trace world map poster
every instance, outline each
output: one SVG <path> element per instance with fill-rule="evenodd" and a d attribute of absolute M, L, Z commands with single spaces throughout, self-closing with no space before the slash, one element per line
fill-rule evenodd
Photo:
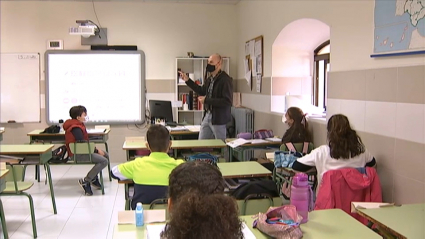
<path fill-rule="evenodd" d="M 425 0 L 375 0 L 374 19 L 374 56 L 395 55 L 401 54 L 425 53 Z"/>

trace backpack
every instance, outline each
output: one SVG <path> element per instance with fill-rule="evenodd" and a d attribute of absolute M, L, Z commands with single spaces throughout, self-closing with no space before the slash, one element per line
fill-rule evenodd
<path fill-rule="evenodd" d="M 258 130 L 254 132 L 254 139 L 260 139 L 273 138 L 274 136 L 273 132 L 272 130 L 260 129 L 262 130 Z"/>
<path fill-rule="evenodd" d="M 59 133 L 60 131 L 60 127 L 57 125 L 52 125 L 48 127 L 42 132 L 40 133 Z"/>
<path fill-rule="evenodd" d="M 252 195 L 257 195 L 259 199 L 260 198 L 266 195 L 273 198 L 274 197 L 279 197 L 279 194 L 278 189 L 275 182 L 271 180 L 262 180 L 258 181 L 251 181 L 247 183 L 241 185 L 237 188 L 231 194 L 235 199 L 239 200 L 244 199 L 249 196 Z"/>
<path fill-rule="evenodd" d="M 52 164 L 58 164 L 67 163 L 67 162 L 69 159 L 68 150 L 67 152 L 67 147 L 64 145 L 63 145 L 52 151 L 52 157 L 48 162 Z"/>
<path fill-rule="evenodd" d="M 200 153 L 186 157 L 186 161 L 204 161 L 214 166 L 217 166 L 218 159 L 219 158 L 215 156 L 208 153 Z"/>
<path fill-rule="evenodd" d="M 293 144 L 291 143 L 287 143 L 285 144 L 289 151 L 276 151 L 274 155 L 274 166 L 277 168 L 283 167 L 287 168 L 291 168 L 296 159 L 301 157 L 307 154 L 308 152 L 308 148 L 309 144 L 308 142 L 304 142 L 303 148 L 303 152 L 297 152 Z"/>

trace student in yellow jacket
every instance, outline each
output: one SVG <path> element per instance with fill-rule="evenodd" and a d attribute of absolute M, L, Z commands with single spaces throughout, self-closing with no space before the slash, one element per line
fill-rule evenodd
<path fill-rule="evenodd" d="M 134 189 L 134 195 L 132 200 L 131 207 L 134 210 L 138 202 L 145 204 L 149 204 L 155 199 L 167 197 L 168 179 L 171 172 L 175 167 L 184 162 L 183 160 L 176 160 L 173 158 L 169 157 L 168 152 L 171 146 L 170 136 L 168 129 L 161 125 L 151 125 L 146 134 L 147 141 L 146 145 L 151 152 L 149 156 L 141 157 L 129 162 L 124 163 L 116 166 L 112 169 L 112 174 L 115 179 L 122 180 L 131 179 L 135 182 Z"/>

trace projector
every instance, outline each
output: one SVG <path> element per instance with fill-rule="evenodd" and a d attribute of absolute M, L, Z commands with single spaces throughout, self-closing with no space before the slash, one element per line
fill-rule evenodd
<path fill-rule="evenodd" d="M 88 38 L 91 36 L 95 36 L 99 31 L 99 27 L 93 22 L 90 20 L 77 20 L 76 23 L 80 25 L 77 27 L 70 27 L 69 30 L 69 34 L 72 35 L 79 35 L 83 37 Z"/>

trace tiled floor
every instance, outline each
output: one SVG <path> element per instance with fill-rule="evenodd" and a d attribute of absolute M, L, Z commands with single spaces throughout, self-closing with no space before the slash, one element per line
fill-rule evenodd
<path fill-rule="evenodd" d="M 41 172 L 42 183 L 35 182 L 34 186 L 28 191 L 33 197 L 35 208 L 35 214 L 37 226 L 38 238 L 43 239 L 72 239 L 76 238 L 81 239 L 98 239 L 112 238 L 113 231 L 114 227 L 117 222 L 117 212 L 124 209 L 124 185 L 119 185 L 115 179 L 111 183 L 107 176 L 107 169 L 104 170 L 105 195 L 102 195 L 100 190 L 93 189 L 95 195 L 91 196 L 84 196 L 82 190 L 77 181 L 87 173 L 91 167 L 90 165 L 81 165 L 75 166 L 62 165 L 58 166 L 51 166 L 55 194 L 58 214 L 54 215 L 48 185 L 44 184 L 45 175 L 43 169 Z M 3 203 L 9 235 L 10 239 L 19 239 L 32 238 L 32 227 L 28 199 L 24 196 L 16 196 L 12 197 L 0 197 Z M 30 166 L 27 170 L 26 175 L 26 180 L 34 180 L 34 167 Z M 4 238 L 2 232 L 0 238 Z"/>

